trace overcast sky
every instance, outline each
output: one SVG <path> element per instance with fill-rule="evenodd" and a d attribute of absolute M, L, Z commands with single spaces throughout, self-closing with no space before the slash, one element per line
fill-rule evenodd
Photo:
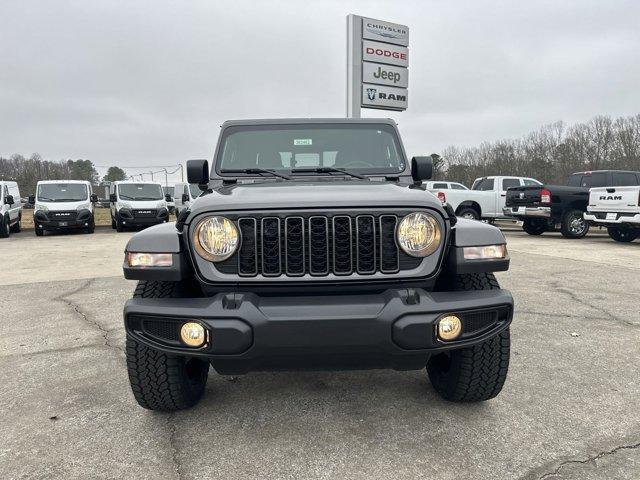
<path fill-rule="evenodd" d="M 448 145 L 473 145 L 483 141 L 520 136 L 546 123 L 585 121 L 600 113 L 614 116 L 640 114 L 640 1 L 532 1 L 528 2 L 434 1 L 174 1 L 61 1 L 3 0 L 0 5 L 0 156 L 38 152 L 48 160 L 88 158 L 98 165 L 142 166 L 175 164 L 189 158 L 211 158 L 220 123 L 233 118 L 345 116 L 346 14 L 351 13 L 407 24 L 410 28 L 409 110 L 400 114 L 364 109 L 363 117 L 394 117 L 399 123 L 409 155 L 438 152 Z"/>

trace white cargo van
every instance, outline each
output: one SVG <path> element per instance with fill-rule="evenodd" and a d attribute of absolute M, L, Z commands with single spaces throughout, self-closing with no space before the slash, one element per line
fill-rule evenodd
<path fill-rule="evenodd" d="M 22 207 L 20 193 L 16 182 L 8 181 L 0 181 L 0 238 L 5 238 L 9 237 L 10 233 L 18 233 L 21 229 L 21 225 Z"/>
<path fill-rule="evenodd" d="M 38 181 L 36 188 L 36 196 L 29 196 L 29 202 L 34 204 L 34 228 L 37 236 L 43 236 L 45 231 L 58 231 L 84 229 L 88 233 L 93 233 L 95 228 L 94 211 L 94 203 L 98 202 L 97 196 L 92 193 L 91 182 L 78 180 L 50 180 L 48 181 Z"/>
<path fill-rule="evenodd" d="M 182 183 L 175 183 L 175 200 L 176 216 L 183 210 L 188 209 L 194 200 L 202 194 L 202 192 L 198 186 L 194 184 Z"/>
<path fill-rule="evenodd" d="M 161 184 L 157 182 L 143 182 L 121 181 L 112 183 L 110 189 L 110 198 L 112 227 L 119 232 L 123 231 L 125 227 L 144 227 L 167 222 L 169 218 L 168 203 L 172 196 L 165 194 Z"/>

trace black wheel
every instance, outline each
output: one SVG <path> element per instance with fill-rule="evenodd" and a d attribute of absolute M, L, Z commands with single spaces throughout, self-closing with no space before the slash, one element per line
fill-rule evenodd
<path fill-rule="evenodd" d="M 427 365 L 428 376 L 436 392 L 444 399 L 456 402 L 476 402 L 488 400 L 498 395 L 502 389 L 507 375 L 510 355 L 510 332 L 507 328 L 499 334 L 481 343 L 468 347 L 449 351 L 431 357 Z M 446 287 L 450 290 L 490 290 L 499 288 L 499 284 L 492 273 L 471 274 L 457 275 L 448 281 Z"/>
<path fill-rule="evenodd" d="M 207 380 L 209 363 L 199 359 L 176 355 L 169 355 L 140 343 L 127 334 L 126 347 L 126 357 L 129 380 L 133 394 L 139 405 L 149 410 L 170 411 L 182 410 L 194 406 L 203 395 Z M 137 284 L 133 297 L 149 298 L 186 297 L 186 290 L 182 284 L 171 282 L 142 281 Z"/>
<path fill-rule="evenodd" d="M 116 219 L 115 223 L 116 225 L 115 227 L 117 232 L 122 232 L 124 231 L 124 227 L 119 219 Z"/>
<path fill-rule="evenodd" d="M 532 235 L 540 235 L 545 232 L 546 228 L 546 221 L 539 219 L 532 219 L 528 218 L 524 219 L 522 228 L 527 234 Z"/>
<path fill-rule="evenodd" d="M 583 237 L 589 232 L 589 225 L 584 218 L 583 211 L 575 209 L 567 211 L 563 216 L 561 223 L 561 233 L 565 238 L 578 239 Z"/>
<path fill-rule="evenodd" d="M 34 225 L 34 228 L 36 236 L 43 236 L 44 234 L 44 230 L 41 228 L 39 226 L 36 222 Z"/>
<path fill-rule="evenodd" d="M 457 211 L 456 216 L 463 218 L 474 220 L 479 220 L 480 216 L 479 212 L 475 209 L 470 207 L 464 207 L 460 209 Z"/>
<path fill-rule="evenodd" d="M 10 227 L 10 220 L 8 215 L 4 215 L 0 221 L 0 238 L 8 238 L 10 235 L 11 228 Z"/>
<path fill-rule="evenodd" d="M 21 231 L 21 215 L 19 215 L 18 220 L 12 227 L 11 225 L 11 232 L 16 233 L 22 232 Z"/>
<path fill-rule="evenodd" d="M 625 243 L 633 241 L 640 236 L 640 229 L 625 228 L 617 227 L 608 227 L 607 230 L 610 237 L 617 242 L 621 242 Z"/>
<path fill-rule="evenodd" d="M 92 218 L 92 220 L 87 229 L 87 233 L 89 234 L 93 234 L 95 230 L 95 222 Z"/>
<path fill-rule="evenodd" d="M 111 227 L 112 229 L 116 229 L 116 222 L 113 216 L 111 216 Z"/>

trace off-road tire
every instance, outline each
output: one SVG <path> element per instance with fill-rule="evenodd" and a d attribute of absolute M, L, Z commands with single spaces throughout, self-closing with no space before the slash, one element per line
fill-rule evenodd
<path fill-rule="evenodd" d="M 510 333 L 508 328 L 497 335 L 478 344 L 468 347 L 448 351 L 431 357 L 427 365 L 428 376 L 434 388 L 439 395 L 446 400 L 456 402 L 478 402 L 488 400 L 498 395 L 502 389 L 507 375 L 510 355 Z M 461 291 L 498 289 L 499 285 L 493 273 L 478 273 L 472 274 L 457 275 L 449 280 L 449 290 Z"/>
<path fill-rule="evenodd" d="M 589 225 L 584 218 L 582 210 L 574 209 L 564 213 L 561 223 L 561 233 L 563 237 L 573 239 L 583 238 L 589 232 Z M 573 227 L 574 220 L 579 222 L 583 227 L 577 232 Z"/>
<path fill-rule="evenodd" d="M 610 237 L 614 240 L 618 242 L 628 243 L 633 241 L 640 236 L 640 229 L 623 228 L 613 227 L 608 227 L 607 230 Z"/>
<path fill-rule="evenodd" d="M 462 207 L 456 214 L 457 217 L 459 217 L 471 219 L 476 220 L 480 220 L 480 215 L 476 209 L 469 207 Z"/>
<path fill-rule="evenodd" d="M 10 227 L 10 222 L 9 217 L 6 215 L 0 219 L 0 238 L 8 238 L 10 235 L 11 228 Z"/>
<path fill-rule="evenodd" d="M 11 226 L 11 232 L 14 233 L 20 233 L 21 231 L 21 213 L 18 218 L 18 220 L 15 224 Z"/>
<path fill-rule="evenodd" d="M 522 228 L 527 234 L 536 236 L 543 234 L 546 230 L 546 226 L 544 220 L 527 218 L 523 220 Z"/>
<path fill-rule="evenodd" d="M 144 345 L 127 334 L 126 347 L 126 358 L 129 380 L 134 397 L 140 406 L 149 410 L 168 411 L 175 411 L 189 408 L 193 406 L 201 399 L 206 385 L 209 367 L 209 363 L 199 359 L 176 355 L 169 355 Z M 186 290 L 182 284 L 170 282 L 140 281 L 135 289 L 133 298 L 151 298 L 184 297 Z"/>

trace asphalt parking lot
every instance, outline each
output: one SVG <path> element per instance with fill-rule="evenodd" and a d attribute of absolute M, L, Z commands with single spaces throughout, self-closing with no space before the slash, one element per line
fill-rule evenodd
<path fill-rule="evenodd" d="M 619 245 L 600 233 L 581 240 L 567 240 L 554 233 L 532 238 L 514 228 L 506 232 L 512 259 L 512 270 L 497 275 L 502 285 L 512 291 L 516 304 L 509 375 L 503 392 L 494 400 L 479 405 L 456 405 L 437 399 L 423 371 L 403 372 L 386 371 L 275 373 L 256 373 L 240 377 L 222 377 L 211 371 L 205 399 L 194 409 L 169 415 L 147 412 L 136 405 L 130 392 L 124 364 L 121 307 L 135 286 L 121 276 L 122 251 L 130 234 L 98 229 L 94 235 L 55 235 L 38 238 L 29 230 L 0 242 L 0 319 L 0 478 L 221 478 L 390 479 L 409 478 L 448 479 L 569 479 L 640 479 L 640 241 Z"/>

